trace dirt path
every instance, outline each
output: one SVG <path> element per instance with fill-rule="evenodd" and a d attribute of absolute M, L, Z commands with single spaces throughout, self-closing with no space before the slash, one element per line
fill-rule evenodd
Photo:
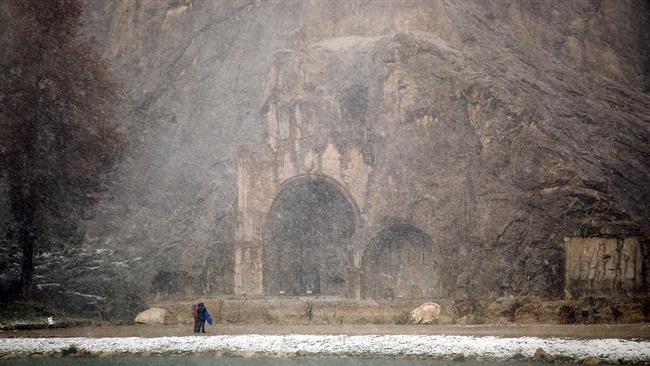
<path fill-rule="evenodd" d="M 206 326 L 208 335 L 271 334 L 321 334 L 373 335 L 409 334 L 432 335 L 460 335 L 514 337 L 528 336 L 543 337 L 555 337 L 584 339 L 599 338 L 650 339 L 650 324 L 592 325 L 427 325 L 421 326 L 409 325 L 248 325 L 218 324 L 214 326 Z M 192 335 L 192 327 L 187 325 L 153 326 L 139 325 L 115 326 L 81 327 L 51 329 L 7 331 L 0 333 L 0 338 L 9 337 L 149 337 L 182 336 Z"/>

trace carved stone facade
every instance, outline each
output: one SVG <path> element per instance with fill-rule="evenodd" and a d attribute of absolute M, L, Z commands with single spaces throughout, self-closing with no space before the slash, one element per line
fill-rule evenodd
<path fill-rule="evenodd" d="M 592 237 L 574 236 L 566 239 L 566 293 L 568 298 L 586 295 L 610 295 L 633 294 L 642 289 L 644 282 L 643 273 L 644 259 L 639 236 L 619 237 L 608 237 L 596 236 Z"/>
<path fill-rule="evenodd" d="M 372 37 L 343 37 L 327 39 L 298 50 L 283 50 L 276 52 L 265 81 L 260 116 L 264 129 L 259 143 L 241 147 L 238 157 L 237 224 L 234 252 L 234 293 L 252 295 L 323 295 L 361 299 L 496 297 L 521 294 L 560 296 L 566 286 L 567 292 L 617 290 L 635 292 L 645 286 L 637 263 L 641 263 L 639 244 L 626 239 L 603 269 L 590 259 L 583 267 L 597 266 L 591 272 L 576 270 L 573 254 L 566 257 L 562 237 L 592 212 L 611 212 L 604 196 L 592 201 L 593 186 L 582 188 L 586 178 L 564 186 L 555 186 L 557 171 L 574 178 L 578 168 L 549 149 L 534 150 L 526 148 L 542 137 L 524 121 L 537 121 L 531 100 L 516 105 L 493 98 L 496 89 L 479 87 L 469 75 L 454 67 L 467 61 L 431 34 L 403 34 Z M 586 245 L 593 253 L 574 248 L 579 239 L 571 239 L 567 252 L 611 258 L 618 242 Z M 603 214 L 595 217 L 604 222 L 621 216 Z M 507 129 L 515 137 L 500 138 Z M 569 258 L 565 282 L 565 258 Z M 512 148 L 515 139 L 522 148 Z"/>
<path fill-rule="evenodd" d="M 308 148 L 301 154 L 276 150 L 267 154 L 241 155 L 239 167 L 237 244 L 235 248 L 235 294 L 257 294 L 286 295 L 323 294 L 346 296 L 351 290 L 346 283 L 354 280 L 349 269 L 354 267 L 354 258 L 361 256 L 356 254 L 354 242 L 363 221 L 363 213 L 357 203 L 360 192 L 359 185 L 365 186 L 363 170 L 367 169 L 356 149 L 341 153 L 333 143 L 329 143 L 319 154 Z M 310 225 L 299 217 L 291 216 L 291 199 L 302 192 L 304 196 L 321 194 L 323 202 L 334 200 L 343 203 L 341 209 L 324 213 L 323 219 L 329 217 L 336 222 L 327 229 L 312 233 L 312 237 L 325 239 L 308 246 L 306 235 L 294 238 L 290 233 L 278 232 L 282 227 L 295 225 L 302 220 L 302 230 L 309 230 Z M 317 205 L 298 201 L 296 205 L 304 211 Z M 305 273 L 306 267 L 322 269 L 309 271 L 310 275 Z"/>
<path fill-rule="evenodd" d="M 343 86 L 323 80 L 322 69 L 332 65 L 311 60 L 304 60 L 300 54 L 288 51 L 279 53 L 268 74 L 262 118 L 266 127 L 265 141 L 259 146 L 240 150 L 238 169 L 238 221 L 235 252 L 235 294 L 300 295 L 318 294 L 353 297 L 397 297 L 420 298 L 437 294 L 433 240 L 399 207 L 394 207 L 394 216 L 377 216 L 378 210 L 371 209 L 372 172 L 376 169 L 374 137 L 365 120 L 368 113 L 368 87 L 349 79 Z M 385 231 L 391 224 L 407 224 L 414 236 L 386 243 Z M 384 191 L 392 190 L 394 196 L 388 200 L 396 204 L 402 197 L 394 193 L 407 186 L 389 176 L 373 192 L 383 196 Z M 338 205 L 327 213 L 303 208 L 310 205 L 309 198 L 321 195 L 324 201 L 339 201 Z M 303 216 L 320 215 L 292 232 L 281 229 L 303 221 L 301 216 L 289 218 L 292 203 Z M 326 52 L 340 53 L 339 44 L 325 44 Z M 371 279 L 377 282 L 365 292 L 361 285 Z M 372 258 L 364 260 L 366 245 Z M 386 261 L 391 265 L 387 268 L 375 268 Z M 322 230 L 313 230 L 310 225 L 322 225 Z M 386 94 L 390 105 L 396 96 Z M 310 89 L 312 84 L 321 86 L 321 90 Z M 312 230 L 310 237 L 301 233 Z"/>

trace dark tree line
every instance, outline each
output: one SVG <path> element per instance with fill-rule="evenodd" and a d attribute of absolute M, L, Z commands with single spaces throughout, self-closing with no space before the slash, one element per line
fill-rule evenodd
<path fill-rule="evenodd" d="M 107 65 L 88 43 L 79 36 L 83 3 L 79 0 L 0 0 L 0 11 L 5 24 L 0 25 L 0 142 L 0 177 L 7 182 L 11 216 L 11 221 L 2 224 L 12 228 L 9 236 L 19 249 L 21 273 L 17 291 L 21 297 L 29 299 L 32 293 L 35 254 L 55 246 L 73 245 L 81 240 L 82 235 L 77 228 L 78 222 L 106 188 L 109 176 L 125 142 L 117 127 L 114 107 L 118 99 L 118 87 L 110 78 Z"/>

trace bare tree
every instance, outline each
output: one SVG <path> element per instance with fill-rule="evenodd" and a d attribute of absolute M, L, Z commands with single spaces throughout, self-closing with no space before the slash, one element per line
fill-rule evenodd
<path fill-rule="evenodd" d="M 78 36 L 83 5 L 80 0 L 0 0 L 0 10 L 6 20 L 0 41 L 3 46 L 0 61 L 0 164 L 8 184 L 14 231 L 13 236 L 22 253 L 19 292 L 23 298 L 31 298 L 35 253 L 55 245 L 69 245 L 79 241 L 81 237 L 76 224 L 85 211 L 98 199 L 98 193 L 106 189 L 107 179 L 124 144 L 124 140 L 115 123 L 114 106 L 117 100 L 117 85 L 110 79 L 106 63 L 87 43 Z"/>

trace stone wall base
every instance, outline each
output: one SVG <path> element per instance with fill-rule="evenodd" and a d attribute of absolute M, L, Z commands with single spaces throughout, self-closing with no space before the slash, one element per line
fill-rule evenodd
<path fill-rule="evenodd" d="M 585 324 L 608 323 L 638 323 L 650 321 L 650 296 L 632 298 L 628 297 L 585 297 L 580 299 L 547 301 L 536 297 L 506 297 L 493 300 L 435 300 L 441 307 L 440 324 L 507 324 L 511 323 L 530 324 Z M 286 298 L 243 299 L 229 298 L 202 300 L 213 316 L 220 323 L 265 324 L 317 324 L 409 324 L 409 313 L 427 300 L 403 300 L 387 302 L 363 301 L 299 297 Z M 151 305 L 166 309 L 170 314 L 170 324 L 192 324 L 191 311 L 192 302 L 176 302 Z"/>

